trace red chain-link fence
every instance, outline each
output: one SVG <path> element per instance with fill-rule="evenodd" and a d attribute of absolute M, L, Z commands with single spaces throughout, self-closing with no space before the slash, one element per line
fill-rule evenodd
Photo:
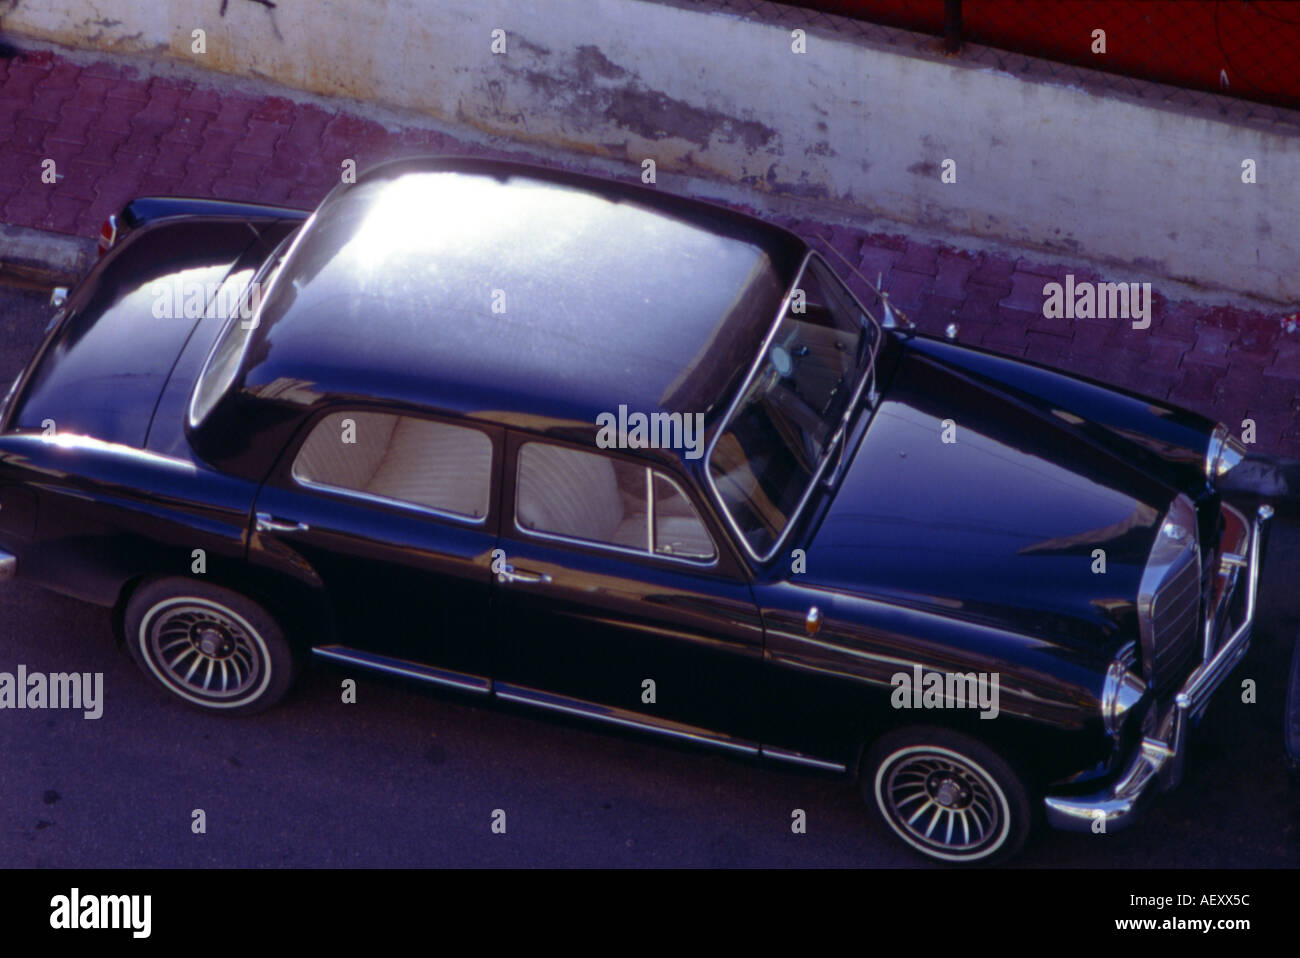
<path fill-rule="evenodd" d="M 942 37 L 959 56 L 961 43 L 972 43 L 1130 77 L 1300 110 L 1300 4 L 1292 0 L 1037 0 L 783 0 L 792 5 Z"/>

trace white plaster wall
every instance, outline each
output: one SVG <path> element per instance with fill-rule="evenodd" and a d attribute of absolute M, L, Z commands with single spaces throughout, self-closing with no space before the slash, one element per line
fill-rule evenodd
<path fill-rule="evenodd" d="M 1126 268 L 1288 303 L 1300 299 L 1300 139 L 1293 134 L 1120 99 L 873 44 L 810 33 L 805 54 L 792 53 L 789 29 L 732 16 L 633 0 L 280 0 L 273 10 L 248 0 L 199 0 L 0 0 L 3 30 L 77 47 L 168 56 L 218 71 L 273 80 L 311 93 L 348 96 L 422 112 L 442 121 L 536 145 L 635 161 L 652 156 L 664 172 L 741 185 L 772 195 L 839 203 L 864 214 L 1108 262 L 1117 282 Z M 1242 184 L 1240 164 L 1255 159 L 1258 183 Z M 941 164 L 955 159 L 957 183 L 941 183 Z M 506 30 L 506 53 L 491 53 L 492 32 Z M 192 52 L 192 30 L 206 30 L 206 53 Z"/>

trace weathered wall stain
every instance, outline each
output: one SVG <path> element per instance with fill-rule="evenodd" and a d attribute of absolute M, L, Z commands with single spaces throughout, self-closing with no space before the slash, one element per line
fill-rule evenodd
<path fill-rule="evenodd" d="M 585 82 L 589 82 L 597 76 L 609 79 L 621 79 L 629 76 L 628 71 L 609 60 L 596 46 L 589 44 L 584 44 L 577 47 L 574 61 L 579 77 Z"/>
<path fill-rule="evenodd" d="M 719 110 L 703 108 L 648 87 L 636 73 L 613 62 L 594 45 L 580 45 L 565 60 L 540 62 L 528 68 L 506 61 L 502 70 L 524 82 L 538 98 L 563 114 L 569 126 L 582 131 L 596 130 L 603 120 L 646 140 L 681 139 L 707 151 L 715 140 L 740 146 L 749 153 L 762 150 L 781 156 L 779 132 L 757 121 L 733 117 Z M 527 44 L 530 50 L 544 49 L 535 44 Z M 494 108 L 502 112 L 495 100 Z"/>

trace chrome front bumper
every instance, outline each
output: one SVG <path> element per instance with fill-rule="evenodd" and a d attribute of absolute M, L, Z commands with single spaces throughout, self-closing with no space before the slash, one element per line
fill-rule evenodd
<path fill-rule="evenodd" d="M 8 581 L 15 577 L 17 569 L 17 559 L 14 555 L 3 550 L 0 550 L 0 582 Z"/>
<path fill-rule="evenodd" d="M 1188 726 L 1202 715 L 1213 693 L 1248 652 L 1254 620 L 1265 529 L 1274 509 L 1266 505 L 1260 506 L 1251 529 L 1243 618 L 1228 638 L 1190 675 L 1163 716 L 1150 717 L 1137 752 L 1114 784 L 1100 792 L 1079 796 L 1047 796 L 1044 800 L 1047 822 L 1054 827 L 1072 831 L 1102 831 L 1095 823 L 1104 820 L 1106 832 L 1121 829 L 1135 822 L 1143 805 L 1153 796 L 1178 785 L 1182 778 Z"/>

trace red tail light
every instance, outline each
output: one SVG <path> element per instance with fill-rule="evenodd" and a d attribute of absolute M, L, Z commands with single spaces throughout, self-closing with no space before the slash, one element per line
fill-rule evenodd
<path fill-rule="evenodd" d="M 103 256 L 112 248 L 116 241 L 118 233 L 117 219 L 115 215 L 110 215 L 105 221 L 101 228 L 98 245 L 98 252 L 99 256 Z"/>

